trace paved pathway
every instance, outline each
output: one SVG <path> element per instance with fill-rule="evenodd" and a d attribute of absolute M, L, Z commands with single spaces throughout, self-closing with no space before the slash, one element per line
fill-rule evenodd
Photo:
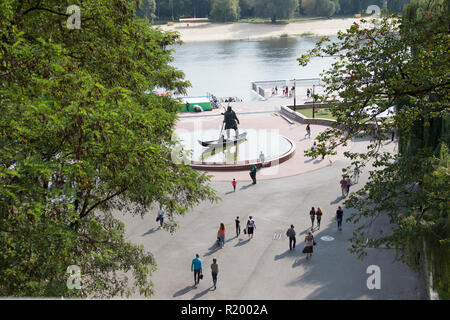
<path fill-rule="evenodd" d="M 158 229 L 154 213 L 143 217 L 124 217 L 128 239 L 134 243 L 141 244 L 155 256 L 159 269 L 152 277 L 155 287 L 154 299 L 226 299 L 230 300 L 251 299 L 424 299 L 424 290 L 420 277 L 403 264 L 394 261 L 394 252 L 384 249 L 371 249 L 367 258 L 361 261 L 347 251 L 350 246 L 349 239 L 355 226 L 344 223 L 342 232 L 338 232 L 333 220 L 336 207 L 342 203 L 338 181 L 343 167 L 348 164 L 343 160 L 338 160 L 330 166 L 295 176 L 262 181 L 255 185 L 241 184 L 236 193 L 231 193 L 232 189 L 229 183 L 217 181 L 211 183 L 223 200 L 215 204 L 202 203 L 186 216 L 179 218 L 180 230 L 173 235 L 163 230 Z M 317 243 L 312 259 L 307 261 L 301 252 L 305 233 L 310 226 L 309 211 L 311 206 L 320 206 L 324 213 L 321 230 L 314 232 Z M 236 237 L 234 231 L 234 219 L 238 214 L 243 222 L 252 214 L 256 222 L 255 236 L 250 242 L 245 234 Z M 193 287 L 193 275 L 190 271 L 190 265 L 195 253 L 199 253 L 203 261 L 205 277 L 197 288 Z M 366 272 L 367 267 L 374 264 L 381 268 L 381 290 L 369 290 L 365 284 L 369 276 Z M 211 291 L 210 265 L 213 257 L 218 257 L 219 271 L 217 291 Z M 224 249 L 217 249 L 215 245 L 216 234 L 220 222 L 224 222 L 227 228 L 226 243 Z M 298 234 L 296 251 L 290 252 L 285 233 L 292 222 Z M 372 227 L 372 234 L 380 229 L 389 231 L 388 223 L 380 221 Z M 351 189 L 361 187 L 368 177 L 363 173 L 358 184 Z M 367 142 L 358 142 L 352 147 L 363 150 Z M 334 237 L 335 241 L 327 242 L 319 239 L 325 235 Z M 281 234 L 281 239 L 274 239 L 274 234 Z M 350 212 L 344 208 L 344 215 L 348 217 Z"/>

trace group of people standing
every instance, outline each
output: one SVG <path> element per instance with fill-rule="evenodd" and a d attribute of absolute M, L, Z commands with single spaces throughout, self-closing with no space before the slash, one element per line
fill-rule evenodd
<path fill-rule="evenodd" d="M 254 221 L 252 216 L 249 216 L 246 226 L 244 230 L 244 234 L 248 234 L 248 238 L 249 240 L 253 238 L 254 231 L 256 228 L 255 221 Z M 222 223 L 224 222 L 220 223 L 219 229 L 217 235 L 217 243 L 220 248 L 223 248 L 225 243 L 225 239 L 226 229 L 224 223 Z M 239 216 L 237 216 L 235 220 L 236 233 L 236 237 L 240 236 L 241 230 L 241 224 Z"/>
<path fill-rule="evenodd" d="M 316 211 L 314 207 L 312 207 L 309 213 L 311 221 L 311 229 L 306 236 L 304 241 L 305 245 L 302 252 L 307 254 L 306 255 L 307 260 L 312 257 L 313 249 L 314 245 L 316 245 L 313 234 L 314 228 L 314 223 L 316 219 L 318 230 L 320 229 L 320 225 L 323 213 L 319 206 Z M 295 250 L 296 242 L 296 232 L 293 225 L 291 224 L 290 228 L 287 230 L 286 235 L 289 239 L 289 247 L 290 251 Z M 342 232 L 343 211 L 340 205 L 336 211 L 335 222 L 337 222 L 338 230 Z"/>
<path fill-rule="evenodd" d="M 286 87 L 282 88 L 282 95 L 286 97 L 290 97 L 294 95 L 295 95 L 295 86 L 292 86 L 290 90 L 288 86 L 284 86 Z M 276 85 L 273 89 L 272 87 L 272 96 L 277 95 L 278 95 L 278 88 Z"/>
<path fill-rule="evenodd" d="M 305 245 L 302 252 L 307 254 L 306 255 L 306 259 L 308 259 L 312 257 L 313 250 L 313 246 L 316 244 L 313 236 L 312 231 L 308 231 L 308 233 L 304 240 L 305 244 Z M 295 250 L 296 242 L 296 232 L 294 228 L 294 225 L 291 225 L 289 229 L 287 230 L 286 235 L 289 239 L 289 245 L 290 251 L 291 251 Z"/>

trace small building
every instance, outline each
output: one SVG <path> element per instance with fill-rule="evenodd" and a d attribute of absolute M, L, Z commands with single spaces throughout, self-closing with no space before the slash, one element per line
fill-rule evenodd
<path fill-rule="evenodd" d="M 203 110 L 204 111 L 210 111 L 212 110 L 211 103 L 210 99 L 207 97 L 185 97 L 181 98 L 182 102 L 180 110 L 180 112 L 194 112 L 194 105 L 199 105 Z"/>

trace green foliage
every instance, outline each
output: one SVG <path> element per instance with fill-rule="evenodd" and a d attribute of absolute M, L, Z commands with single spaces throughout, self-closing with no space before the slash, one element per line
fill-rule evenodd
<path fill-rule="evenodd" d="M 418 17 L 413 10 L 400 19 L 393 16 L 383 17 L 377 24 L 369 25 L 364 20 L 338 35 L 339 42 L 327 44 L 328 38 L 321 39 L 313 50 L 299 58 L 300 65 L 307 64 L 311 56 L 338 56 L 337 62 L 323 76 L 322 80 L 325 84 L 325 94 L 318 100 L 328 102 L 330 110 L 337 120 L 337 125 L 318 136 L 319 145 L 330 153 L 351 139 L 371 136 L 371 142 L 365 153 L 345 152 L 346 156 L 363 170 L 369 163 L 372 167 L 367 184 L 345 202 L 346 207 L 355 209 L 355 213 L 347 220 L 358 225 L 353 235 L 351 252 L 363 257 L 366 253 L 365 248 L 385 246 L 396 250 L 398 258 L 415 268 L 421 267 L 424 260 L 417 257 L 419 253 L 428 257 L 429 271 L 433 272 L 433 284 L 442 297 L 449 297 L 450 239 L 449 216 L 450 206 L 448 147 L 450 140 L 448 127 L 449 121 L 449 82 L 450 58 L 448 54 L 450 45 L 448 4 L 434 7 L 427 0 L 425 12 Z M 370 225 L 380 216 L 388 216 L 393 230 L 375 235 L 370 234 Z M 400 140 L 398 154 L 382 150 L 386 133 L 390 134 L 394 127 Z M 397 113 L 391 118 L 376 117 L 394 105 Z M 379 134 L 372 135 L 376 124 Z"/>
<path fill-rule="evenodd" d="M 175 216 L 185 213 L 200 201 L 217 199 L 208 183 L 208 177 L 172 160 L 171 154 L 174 147 L 172 132 L 177 118 L 178 102 L 170 97 L 158 97 L 153 94 L 156 87 L 183 94 L 189 83 L 183 80 L 183 73 L 169 65 L 173 58 L 167 47 L 179 41 L 177 33 L 164 33 L 151 27 L 148 22 L 135 17 L 135 0 L 38 1 L 39 7 L 34 0 L 10 0 L 0 2 L 0 136 L 0 296 L 34 296 L 105 297 L 130 294 L 136 289 L 147 296 L 153 292 L 150 277 L 157 266 L 153 256 L 142 247 L 128 243 L 124 236 L 124 225 L 112 214 L 118 210 L 125 214 L 145 215 L 159 202 L 165 206 L 167 214 L 165 229 L 173 232 L 177 227 Z M 66 286 L 66 268 L 71 265 L 81 266 L 83 290 L 69 290 Z M 81 30 L 69 30 L 66 26 L 66 8 L 74 3 L 81 8 Z"/>
<path fill-rule="evenodd" d="M 146 19 L 150 21 L 152 21 L 155 16 L 156 5 L 155 0 L 139 0 L 138 2 L 139 6 L 136 9 L 136 13 L 138 17 Z"/>
<path fill-rule="evenodd" d="M 331 17 L 340 10 L 339 0 L 302 0 L 302 4 L 303 10 L 307 15 L 316 16 L 322 16 Z"/>
<path fill-rule="evenodd" d="M 274 24 L 277 20 L 284 19 L 291 19 L 297 10 L 298 6 L 298 0 L 255 0 L 255 12 L 258 17 L 268 18 L 269 16 Z"/>
<path fill-rule="evenodd" d="M 240 16 L 239 0 L 213 0 L 212 7 L 210 15 L 213 20 L 221 22 L 234 21 L 238 20 Z"/>

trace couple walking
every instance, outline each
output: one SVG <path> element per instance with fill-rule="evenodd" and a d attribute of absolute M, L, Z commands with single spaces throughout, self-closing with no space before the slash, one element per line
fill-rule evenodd
<path fill-rule="evenodd" d="M 191 272 L 194 272 L 194 286 L 198 285 L 200 280 L 203 279 L 202 268 L 202 261 L 200 258 L 199 254 L 197 253 L 195 258 L 192 260 L 191 267 Z M 214 289 L 215 290 L 216 289 L 217 279 L 218 274 L 219 270 L 216 258 L 213 258 L 213 262 L 211 265 L 211 271 Z"/>
<path fill-rule="evenodd" d="M 320 231 L 320 227 L 322 215 L 323 214 L 320 208 L 318 207 L 316 211 L 314 207 L 312 207 L 309 213 L 312 225 L 311 228 L 312 231 L 314 228 L 314 222 L 316 218 L 317 220 L 318 231 L 319 229 Z"/>
<path fill-rule="evenodd" d="M 351 184 L 351 180 L 350 179 L 348 176 L 342 176 L 342 178 L 340 182 L 342 194 L 342 197 L 345 198 L 349 193 L 350 188 Z"/>
<path fill-rule="evenodd" d="M 305 246 L 302 252 L 307 254 L 306 258 L 308 259 L 308 258 L 312 257 L 313 249 L 313 247 L 315 244 L 314 238 L 311 231 L 309 231 L 307 236 L 305 238 Z M 287 230 L 286 234 L 289 239 L 289 245 L 290 251 L 291 251 L 295 250 L 296 240 L 296 233 L 294 229 L 294 225 L 290 225 L 292 226 Z"/>

